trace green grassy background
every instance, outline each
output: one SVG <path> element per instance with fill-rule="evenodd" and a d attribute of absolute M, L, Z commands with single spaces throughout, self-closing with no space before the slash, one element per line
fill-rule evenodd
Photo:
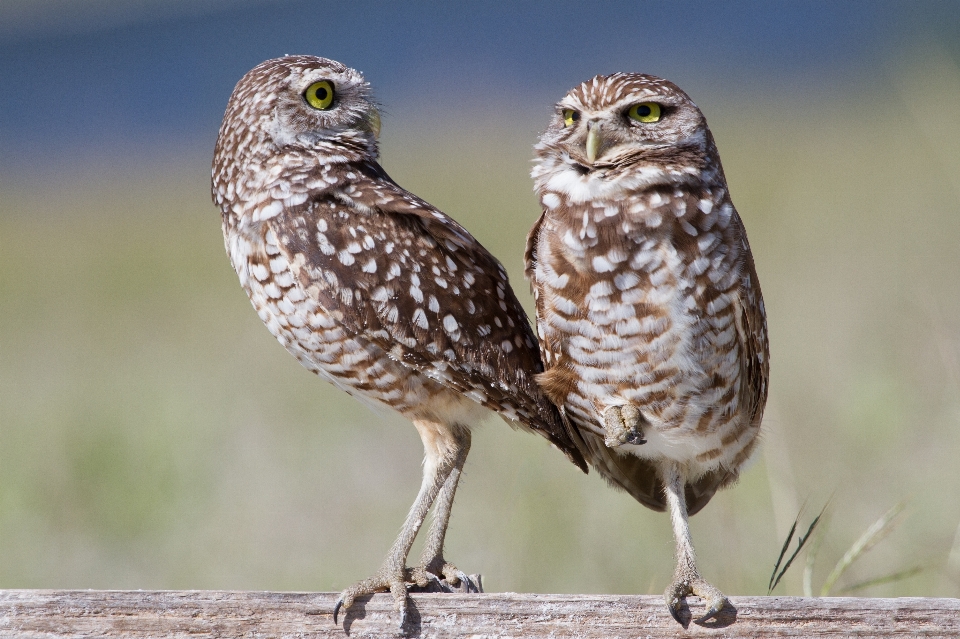
<path fill-rule="evenodd" d="M 120 167 L 114 162 L 43 180 L 0 177 L 0 588 L 189 588 L 338 590 L 376 570 L 418 489 L 422 449 L 414 428 L 398 417 L 375 413 L 306 372 L 274 341 L 253 312 L 224 254 L 218 214 L 209 200 L 207 158 L 184 152 Z M 833 496 L 814 584 L 866 527 L 897 502 L 909 500 L 905 523 L 845 576 L 842 585 L 922 564 L 922 574 L 863 594 L 960 596 L 960 70 L 939 51 L 931 50 L 914 65 L 895 66 L 841 95 L 698 95 L 717 139 L 735 202 L 747 225 L 765 295 L 771 334 L 772 380 L 761 448 L 735 488 L 723 492 L 691 523 L 703 574 L 729 594 L 763 594 L 780 545 L 802 503 L 810 514 Z M 448 535 L 448 557 L 470 572 L 481 572 L 489 591 L 659 593 L 674 566 L 669 521 L 578 471 L 542 440 L 492 420 L 477 432 Z M 456 217 L 506 264 L 521 300 L 531 303 L 521 264 L 524 236 L 539 212 L 527 171 L 541 121 L 525 121 L 503 107 L 436 122 L 384 120 L 383 164 L 397 181 Z M 799 565 L 777 592 L 800 594 Z"/>

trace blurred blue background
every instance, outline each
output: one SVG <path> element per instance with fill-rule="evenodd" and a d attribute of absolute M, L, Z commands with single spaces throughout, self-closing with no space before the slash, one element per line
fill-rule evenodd
<path fill-rule="evenodd" d="M 571 86 L 594 75 L 628 69 L 658 74 L 705 92 L 805 95 L 810 92 L 846 92 L 877 82 L 878 67 L 898 59 L 919 42 L 932 40 L 954 47 L 960 22 L 960 5 L 955 2 L 674 2 L 668 3 L 472 2 L 467 9 L 456 3 L 311 2 L 200 0 L 6 0 L 0 7 L 0 73 L 5 89 L 0 96 L 0 138 L 5 163 L 46 170 L 69 166 L 91 154 L 125 153 L 140 144 L 165 151 L 190 142 L 206 151 L 236 79 L 260 61 L 289 53 L 311 53 L 340 60 L 364 72 L 389 112 L 399 123 L 415 114 L 436 117 L 477 110 L 505 108 L 538 117 Z"/>
<path fill-rule="evenodd" d="M 328 56 L 364 72 L 384 110 L 383 164 L 398 182 L 455 216 L 504 262 L 521 299 L 531 308 L 521 264 L 524 236 L 539 212 L 528 175 L 532 148 L 556 101 L 574 85 L 600 72 L 641 71 L 670 78 L 694 97 L 712 125 L 737 207 L 748 227 L 771 320 L 773 380 L 762 449 L 735 488 L 719 495 L 692 523 L 704 575 L 730 594 L 761 594 L 786 532 L 803 503 L 811 510 L 833 495 L 834 508 L 811 570 L 816 587 L 862 531 L 898 501 L 909 504 L 903 524 L 844 577 L 838 589 L 918 566 L 912 577 L 851 592 L 880 595 L 960 596 L 960 277 L 960 2 L 535 2 L 411 3 L 194 0 L 4 0 L 0 5 L 0 468 L 0 587 L 300 589 L 337 590 L 374 572 L 418 489 L 421 449 L 414 429 L 396 417 L 373 413 L 302 370 L 260 325 L 223 253 L 218 214 L 209 200 L 209 165 L 222 113 L 236 80 L 262 60 L 294 52 Z M 668 520 L 577 471 L 541 441 L 492 421 L 477 436 L 448 536 L 449 557 L 469 572 L 483 572 L 488 590 L 660 593 L 673 567 Z M 780 591 L 801 593 L 799 563 Z"/>

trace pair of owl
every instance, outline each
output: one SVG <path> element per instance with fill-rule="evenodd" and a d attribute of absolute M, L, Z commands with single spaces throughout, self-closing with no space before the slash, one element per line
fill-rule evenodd
<path fill-rule="evenodd" d="M 362 74 L 337 62 L 312 56 L 291 56 L 262 62 L 239 81 L 227 106 L 213 161 L 212 194 L 222 213 L 226 250 L 254 308 L 273 335 L 307 368 L 357 398 L 396 410 L 414 422 L 425 447 L 423 483 L 400 533 L 376 575 L 344 590 L 332 614 L 350 608 L 356 597 L 389 589 L 404 623 L 408 587 L 481 589 L 443 555 L 444 538 L 457 485 L 470 447 L 471 429 L 490 409 L 515 426 L 542 434 L 586 473 L 588 463 L 613 486 L 626 491 L 646 507 L 670 512 L 676 543 L 676 570 L 665 596 L 670 613 L 681 623 L 688 623 L 687 594 L 704 599 L 707 620 L 729 603 L 722 593 L 699 576 L 687 521 L 721 488 L 734 481 L 756 442 L 767 393 L 768 349 L 764 307 L 747 236 L 729 195 L 714 140 L 698 107 L 674 84 L 652 76 L 628 73 L 598 76 L 574 88 L 559 102 L 537 146 L 533 177 L 543 210 L 527 240 L 526 271 L 536 298 L 538 341 L 500 263 L 456 221 L 395 183 L 377 163 L 380 117 Z M 435 512 L 418 566 L 408 569 L 406 558 L 431 506 Z"/>

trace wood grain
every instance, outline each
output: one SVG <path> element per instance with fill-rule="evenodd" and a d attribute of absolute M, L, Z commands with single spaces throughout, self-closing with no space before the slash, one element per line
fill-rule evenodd
<path fill-rule="evenodd" d="M 606 638 L 652 638 L 686 636 L 749 637 L 960 637 L 960 599 L 916 598 L 879 599 L 855 598 L 732 597 L 734 609 L 724 609 L 720 618 L 700 625 L 692 622 L 685 630 L 670 617 L 660 596 L 554 595 L 503 593 L 472 594 L 413 594 L 410 618 L 401 632 L 388 594 L 359 599 L 337 627 L 331 616 L 337 593 L 186 591 L 90 591 L 0 590 L 0 637 L 39 639 L 94 637 L 154 638 L 289 637 L 305 638 L 346 637 L 445 637 Z M 699 600 L 691 598 L 691 605 L 698 611 Z"/>

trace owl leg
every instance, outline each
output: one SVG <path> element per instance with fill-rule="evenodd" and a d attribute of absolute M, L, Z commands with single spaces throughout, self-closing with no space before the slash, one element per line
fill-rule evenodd
<path fill-rule="evenodd" d="M 700 576 L 696 566 L 696 558 L 689 529 L 687 508 L 684 490 L 686 479 L 678 463 L 667 462 L 662 472 L 666 500 L 670 514 L 675 538 L 677 563 L 673 580 L 666 590 L 664 595 L 669 611 L 676 621 L 682 624 L 681 612 L 686 596 L 693 594 L 701 598 L 708 605 L 705 614 L 695 621 L 700 622 L 708 620 L 718 614 L 723 607 L 729 603 L 724 594 L 706 581 Z"/>
<path fill-rule="evenodd" d="M 638 408 L 630 404 L 619 406 L 613 406 L 606 409 L 603 414 L 603 419 L 606 433 L 605 444 L 609 447 L 614 448 L 626 443 L 631 444 L 642 444 L 647 441 L 643 438 L 642 424 L 643 418 Z"/>
<path fill-rule="evenodd" d="M 406 620 L 407 611 L 406 560 L 418 532 L 430 508 L 451 472 L 459 464 L 462 468 L 469 446 L 469 432 L 465 427 L 424 420 L 414 420 L 425 447 L 424 474 L 420 490 L 410 510 L 398 536 L 378 571 L 372 576 L 344 590 L 335 605 L 333 613 L 334 624 L 341 609 L 346 610 L 351 607 L 356 597 L 389 590 L 394 597 L 395 607 L 401 614 L 401 628 Z"/>
<path fill-rule="evenodd" d="M 468 592 L 483 592 L 479 575 L 468 576 L 454 565 L 443 558 L 443 549 L 446 532 L 456 490 L 471 443 L 470 433 L 466 430 L 463 448 L 456 464 L 447 478 L 435 503 L 433 519 L 421 556 L 420 566 L 411 570 L 411 580 L 423 587 L 428 581 L 437 582 L 441 590 L 452 592 L 459 584 L 459 589 Z M 439 576 L 443 577 L 446 582 L 440 581 Z"/>

